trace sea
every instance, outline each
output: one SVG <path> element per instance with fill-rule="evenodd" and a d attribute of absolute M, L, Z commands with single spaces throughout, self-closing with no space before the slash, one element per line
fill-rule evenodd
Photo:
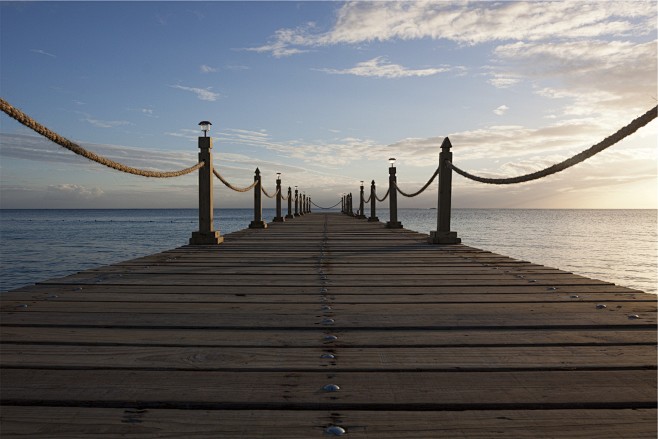
<path fill-rule="evenodd" d="M 651 293 L 658 294 L 657 210 L 567 210 L 529 209 L 453 209 L 451 228 L 467 245 Z M 192 231 L 198 229 L 198 213 L 196 209 L 144 209 L 22 210 L 0 209 L 0 293 L 41 281 L 186 245 Z M 215 214 L 215 228 L 226 234 L 246 228 L 254 215 L 252 209 L 216 209 Z M 436 209 L 400 209 L 397 216 L 405 228 L 424 233 L 436 229 Z M 264 220 L 271 220 L 275 214 L 274 209 L 263 209 Z M 377 211 L 380 220 L 387 221 L 389 213 L 387 209 Z"/>

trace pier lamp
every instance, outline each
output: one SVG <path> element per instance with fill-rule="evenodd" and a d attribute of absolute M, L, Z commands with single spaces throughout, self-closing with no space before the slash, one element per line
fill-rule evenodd
<path fill-rule="evenodd" d="M 281 172 L 277 172 L 276 175 L 277 175 L 277 179 L 280 179 L 281 177 L 282 172 L 281 174 Z"/>
<path fill-rule="evenodd" d="M 390 164 L 391 169 L 392 168 L 395 167 L 395 163 L 396 159 L 394 158 L 389 158 L 388 160 Z"/>
<path fill-rule="evenodd" d="M 202 121 L 197 125 L 199 125 L 204 134 L 204 137 L 207 137 L 207 132 L 210 130 L 211 122 L 207 121 Z"/>

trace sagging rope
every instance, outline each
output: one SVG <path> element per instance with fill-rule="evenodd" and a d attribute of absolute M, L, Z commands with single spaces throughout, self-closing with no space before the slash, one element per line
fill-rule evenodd
<path fill-rule="evenodd" d="M 273 195 L 270 195 L 261 185 L 261 190 L 265 196 L 269 198 L 273 198 L 279 193 L 280 189 L 278 187 L 276 191 Z"/>
<path fill-rule="evenodd" d="M 369 203 L 372 197 L 372 195 L 371 193 L 367 200 L 364 200 L 364 204 L 365 204 Z"/>
<path fill-rule="evenodd" d="M 216 177 L 226 186 L 231 189 L 238 192 L 247 192 L 255 187 L 258 181 L 254 181 L 250 186 L 242 188 L 237 187 L 233 185 L 223 178 L 223 176 L 214 168 L 213 167 L 213 172 Z"/>
<path fill-rule="evenodd" d="M 629 124 L 610 136 L 586 150 L 564 161 L 539 171 L 520 176 L 508 178 L 486 178 L 474 175 L 462 170 L 450 162 L 445 163 L 456 172 L 464 177 L 478 182 L 490 184 L 513 184 L 531 181 L 551 175 L 578 164 L 620 141 L 630 135 L 656 118 L 658 111 L 658 105 L 641 116 L 635 119 Z"/>
<path fill-rule="evenodd" d="M 431 183 L 432 183 L 439 173 L 439 168 L 437 168 L 433 175 L 431 177 L 425 185 L 418 191 L 411 194 L 406 193 L 400 189 L 396 182 L 394 182 L 396 190 L 402 195 L 406 197 L 414 197 L 418 195 L 419 195 L 427 189 Z"/>
<path fill-rule="evenodd" d="M 191 167 L 176 171 L 153 171 L 131 167 L 101 156 L 86 149 L 60 135 L 40 124 L 20 110 L 14 107 L 2 98 L 0 98 L 0 109 L 9 116 L 16 120 L 20 123 L 57 144 L 81 156 L 105 166 L 123 172 L 146 177 L 163 178 L 168 178 L 182 176 L 196 171 L 204 166 L 205 162 L 200 162 Z"/>
<path fill-rule="evenodd" d="M 375 196 L 376 200 L 377 200 L 381 202 L 385 201 L 388 196 L 390 192 L 390 188 L 389 188 L 383 198 L 379 199 L 381 198 L 377 197 L 377 195 L 375 192 Z"/>
<path fill-rule="evenodd" d="M 320 206 L 315 203 L 311 200 L 310 202 L 316 207 L 327 210 L 330 209 L 337 207 L 340 203 L 341 205 L 342 200 L 337 203 L 334 205 L 330 207 L 326 207 Z"/>

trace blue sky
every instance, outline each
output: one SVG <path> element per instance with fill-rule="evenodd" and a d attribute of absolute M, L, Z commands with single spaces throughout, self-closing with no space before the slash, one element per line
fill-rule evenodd
<path fill-rule="evenodd" d="M 98 153 L 133 166 L 173 171 L 196 163 L 197 122 L 206 119 L 213 123 L 215 166 L 237 186 L 251 183 L 256 165 L 262 170 L 266 189 L 272 189 L 276 172 L 282 172 L 284 185 L 299 185 L 320 204 L 334 204 L 342 192 L 358 192 L 359 181 L 374 179 L 385 188 L 389 156 L 397 157 L 399 187 L 409 192 L 421 187 L 434 171 L 442 138 L 451 137 L 455 165 L 484 176 L 515 176 L 558 162 L 592 145 L 657 104 L 656 39 L 657 6 L 655 2 L 566 2 L 0 2 L 0 95 L 44 125 Z M 122 174 L 74 156 L 2 115 L 0 119 L 0 202 L 3 208 L 163 208 L 196 207 L 196 175 L 161 181 Z M 657 125 L 655 121 L 631 137 L 577 167 L 538 182 L 508 187 L 485 186 L 454 176 L 453 204 L 457 207 L 558 208 L 657 208 Z M 216 181 L 216 207 L 251 207 L 252 195 L 232 192 Z M 435 207 L 437 186 L 433 186 L 418 198 L 398 200 L 402 207 Z"/>

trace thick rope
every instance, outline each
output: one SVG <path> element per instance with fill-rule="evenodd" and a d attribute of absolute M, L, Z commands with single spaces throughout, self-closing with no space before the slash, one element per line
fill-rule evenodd
<path fill-rule="evenodd" d="M 377 195 L 375 192 L 375 196 L 376 200 L 377 200 L 381 202 L 385 201 L 388 196 L 390 192 L 390 188 L 389 188 L 383 198 L 379 199 L 381 198 L 377 197 Z"/>
<path fill-rule="evenodd" d="M 372 197 L 372 194 L 369 194 L 371 195 L 367 198 L 369 199 L 364 200 L 364 204 L 365 204 L 369 203 Z"/>
<path fill-rule="evenodd" d="M 418 191 L 411 194 L 406 193 L 403 191 L 398 187 L 396 182 L 394 182 L 397 191 L 402 195 L 406 197 L 414 197 L 421 194 L 423 192 L 427 189 L 437 176 L 439 172 L 439 168 L 438 167 L 432 176 L 424 186 Z"/>
<path fill-rule="evenodd" d="M 272 195 L 270 195 L 261 185 L 261 190 L 266 197 L 270 198 L 274 198 L 277 194 L 279 191 L 279 189 L 277 189 L 275 193 Z"/>
<path fill-rule="evenodd" d="M 337 203 L 334 205 L 330 207 L 326 207 L 320 206 L 315 203 L 311 200 L 311 204 L 312 204 L 316 207 L 321 208 L 319 209 L 324 209 L 326 210 L 334 208 L 340 204 L 341 204 L 342 200 Z"/>
<path fill-rule="evenodd" d="M 564 161 L 539 171 L 520 176 L 508 178 L 485 178 L 474 175 L 460 169 L 450 162 L 446 162 L 449 167 L 462 176 L 478 182 L 490 184 L 512 184 L 526 182 L 545 177 L 556 173 L 578 164 L 620 141 L 630 135 L 656 118 L 658 110 L 658 105 L 631 122 L 630 124 L 622 128 L 615 133 L 584 151 Z"/>
<path fill-rule="evenodd" d="M 225 185 L 229 188 L 235 191 L 240 192 L 247 192 L 256 186 L 257 182 L 258 181 L 254 181 L 254 183 L 247 187 L 241 188 L 235 186 L 231 184 L 221 176 L 221 174 L 214 168 L 213 167 L 213 172 L 216 177 Z"/>
<path fill-rule="evenodd" d="M 5 113 L 22 124 L 57 144 L 77 154 L 107 167 L 123 172 L 147 177 L 164 178 L 176 177 L 188 174 L 198 170 L 206 164 L 202 161 L 191 167 L 176 171 L 171 171 L 167 172 L 146 170 L 128 166 L 101 156 L 90 151 L 71 141 L 40 124 L 30 117 L 1 98 L 0 99 L 0 108 Z"/>

